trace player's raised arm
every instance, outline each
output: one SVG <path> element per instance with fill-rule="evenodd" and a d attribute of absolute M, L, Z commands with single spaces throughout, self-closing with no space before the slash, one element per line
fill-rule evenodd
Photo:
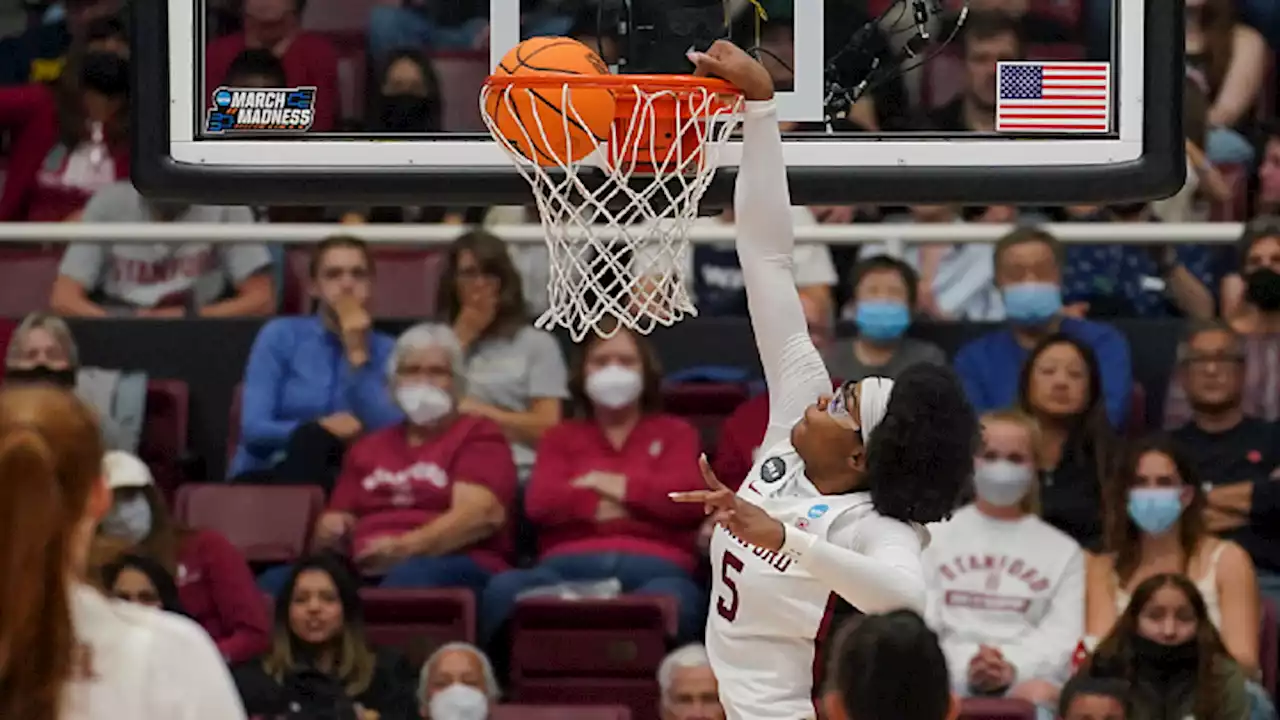
<path fill-rule="evenodd" d="M 704 55 L 692 55 L 700 73 L 718 76 L 740 87 L 747 101 L 743 127 L 743 151 L 735 193 L 735 216 L 738 234 L 737 248 L 744 279 L 750 315 L 769 393 L 770 418 L 765 447 L 785 437 L 806 409 L 819 395 L 831 393 L 832 387 L 826 367 L 812 343 L 792 271 L 795 242 L 786 169 L 772 80 L 762 65 L 731 42 L 719 41 Z"/>

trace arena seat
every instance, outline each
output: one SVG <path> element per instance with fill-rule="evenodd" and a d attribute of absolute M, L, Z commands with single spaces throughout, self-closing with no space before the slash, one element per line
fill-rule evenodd
<path fill-rule="evenodd" d="M 150 467 L 158 488 L 167 500 L 172 501 L 174 492 L 186 479 L 185 468 L 188 457 L 188 433 L 190 402 L 190 389 L 186 382 L 181 380 L 149 380 L 147 386 L 144 423 L 138 449 L 138 456 Z"/>
<path fill-rule="evenodd" d="M 963 720 L 1035 720 L 1037 716 L 1036 708 L 1033 704 L 1023 700 L 1000 698 L 967 698 L 962 700 L 961 712 L 959 717 Z"/>
<path fill-rule="evenodd" d="M 337 84 L 339 93 L 338 122 L 359 121 L 364 118 L 366 107 L 366 87 L 369 75 L 366 32 L 362 29 L 352 30 L 333 30 L 321 33 L 332 45 L 336 51 L 338 59 L 338 75 Z"/>
<path fill-rule="evenodd" d="M 475 642 L 476 604 L 474 593 L 466 589 L 417 590 L 371 588 L 363 588 L 360 593 L 363 602 L 367 635 L 374 644 L 394 649 L 402 653 L 415 669 L 420 667 L 435 649 L 448 642 Z"/>
<path fill-rule="evenodd" d="M 1277 624 L 1277 610 L 1275 602 L 1263 596 L 1261 604 L 1261 629 L 1259 649 L 1259 659 L 1262 675 L 1262 684 L 1270 696 L 1275 697 L 1277 680 L 1277 665 L 1280 661 L 1280 639 Z"/>
<path fill-rule="evenodd" d="M 57 276 L 63 251 L 61 247 L 42 245 L 19 244 L 9 245 L 0 246 L 0 317 L 20 318 L 32 312 L 47 309 L 52 285 Z"/>
<path fill-rule="evenodd" d="M 314 486 L 271 486 L 240 484 L 211 483 L 183 485 L 178 489 L 175 513 L 178 520 L 192 528 L 206 528 L 219 531 L 244 553 L 248 562 L 259 566 L 293 562 L 305 554 L 309 545 L 312 530 L 324 507 L 324 494 L 321 488 Z"/>
<path fill-rule="evenodd" d="M 549 706 L 527 705 L 501 705 L 493 708 L 489 718 L 493 720 L 630 720 L 633 716 L 629 708 L 618 706 Z"/>
<path fill-rule="evenodd" d="M 740 405 L 748 399 L 748 389 L 743 383 L 679 383 L 664 386 L 662 391 L 663 411 L 682 417 L 697 427 L 702 437 L 703 447 L 709 452 L 713 450 L 723 421 Z"/>
<path fill-rule="evenodd" d="M 616 703 L 628 705 L 636 717 L 656 717 L 658 689 L 655 674 L 676 629 L 676 608 L 672 598 L 626 596 L 610 600 L 573 601 L 537 598 L 519 602 L 512 619 L 511 696 L 515 702 L 530 704 L 561 703 L 571 705 Z"/>

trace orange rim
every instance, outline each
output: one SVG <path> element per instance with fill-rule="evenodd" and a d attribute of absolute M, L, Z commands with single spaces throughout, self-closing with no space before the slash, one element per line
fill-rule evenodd
<path fill-rule="evenodd" d="M 485 86 L 496 89 L 513 88 L 539 89 L 543 88 L 572 87 L 597 88 L 624 91 L 636 89 L 646 92 L 670 91 L 680 93 L 692 93 L 700 90 L 719 95 L 741 95 L 741 91 L 735 86 L 721 79 L 687 75 L 576 75 L 540 73 L 520 75 L 492 75 L 485 79 Z"/>

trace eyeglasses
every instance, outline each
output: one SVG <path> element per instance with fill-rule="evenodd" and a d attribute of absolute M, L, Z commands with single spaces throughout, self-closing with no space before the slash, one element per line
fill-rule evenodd
<path fill-rule="evenodd" d="M 1183 362 L 1189 365 L 1196 366 L 1200 366 L 1218 363 L 1219 364 L 1242 364 L 1246 359 L 1243 354 L 1218 354 L 1214 355 L 1191 355 L 1183 359 Z"/>
<path fill-rule="evenodd" d="M 828 414 L 834 418 L 840 419 L 843 418 L 852 420 L 852 409 L 850 405 L 849 399 L 855 397 L 856 382 L 851 381 L 843 384 L 832 398 L 827 407 Z"/>

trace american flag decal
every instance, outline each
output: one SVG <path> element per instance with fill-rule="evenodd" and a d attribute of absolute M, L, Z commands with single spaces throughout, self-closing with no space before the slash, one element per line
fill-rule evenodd
<path fill-rule="evenodd" d="M 1110 131 L 1111 111 L 1111 67 L 1109 63 L 1073 62 L 999 62 L 997 70 L 996 132 L 1023 133 L 1105 133 Z"/>

